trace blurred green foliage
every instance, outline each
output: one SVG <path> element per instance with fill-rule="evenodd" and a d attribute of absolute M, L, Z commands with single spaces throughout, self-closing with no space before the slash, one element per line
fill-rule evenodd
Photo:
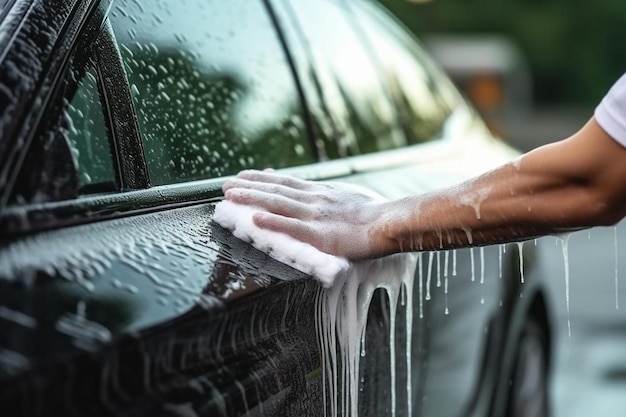
<path fill-rule="evenodd" d="M 406 0 L 379 0 L 419 36 L 426 36 L 430 33 L 493 33 L 506 35 L 516 41 L 529 62 L 534 81 L 534 95 L 536 103 L 570 103 L 593 105 L 599 101 L 611 85 L 626 69 L 626 48 L 621 44 L 626 37 L 626 0 L 604 0 L 597 2 L 578 0 L 481 0 L 470 2 L 466 0 L 436 0 L 422 4 L 411 3 Z"/>

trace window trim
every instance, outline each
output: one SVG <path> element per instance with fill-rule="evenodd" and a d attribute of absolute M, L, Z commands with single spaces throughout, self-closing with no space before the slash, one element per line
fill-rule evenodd
<path fill-rule="evenodd" d="M 86 196 L 71 200 L 10 207 L 0 214 L 0 241 L 24 234 L 99 221 L 108 220 L 164 210 L 193 206 L 198 204 L 217 203 L 223 199 L 222 184 L 232 176 L 223 177 L 158 186 L 147 189 L 93 196 Z M 458 140 L 428 142 L 380 152 L 281 169 L 280 172 L 308 180 L 332 180 L 351 175 L 422 163 L 459 154 L 463 150 Z"/>
<path fill-rule="evenodd" d="M 203 180 L 111 194 L 80 197 L 76 199 L 7 207 L 0 215 L 0 242 L 5 239 L 10 239 L 20 235 L 71 226 L 170 209 L 184 207 L 204 203 L 216 202 L 222 199 L 222 192 L 221 188 L 225 178 L 220 178 L 211 180 Z"/>
<path fill-rule="evenodd" d="M 278 38 L 287 62 L 299 99 L 301 107 L 302 115 L 305 125 L 305 129 L 307 136 L 307 141 L 310 153 L 315 161 L 319 162 L 321 156 L 318 148 L 316 144 L 316 138 L 315 131 L 313 124 L 312 116 L 308 102 L 297 67 L 282 26 L 280 19 L 275 11 L 271 0 L 261 0 L 264 6 L 272 23 L 273 28 Z"/>
<path fill-rule="evenodd" d="M 110 21 L 106 19 L 103 27 L 93 45 L 100 92 L 100 97 L 110 137 L 109 138 L 117 180 L 121 192 L 150 188 L 150 180 L 137 116 L 133 102 L 130 87 L 120 52 L 118 48 Z"/>

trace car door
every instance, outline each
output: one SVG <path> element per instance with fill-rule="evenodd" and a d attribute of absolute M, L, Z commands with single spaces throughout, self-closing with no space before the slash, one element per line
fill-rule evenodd
<path fill-rule="evenodd" d="M 31 40 L 33 30 L 50 20 L 60 22 L 51 35 L 49 55 L 58 57 L 58 66 L 47 66 L 41 78 L 50 80 L 45 102 L 30 112 L 22 105 L 26 98 L 14 92 L 23 115 L 34 122 L 24 128 L 28 143 L 20 148 L 18 138 L 11 152 L 24 154 L 7 169 L 9 180 L 3 190 L 0 311 L 0 403 L 10 415 L 137 415 L 192 412 L 211 415 L 264 414 L 280 408 L 302 416 L 301 409 L 321 402 L 320 375 L 313 310 L 317 285 L 302 274 L 269 258 L 210 223 L 215 201 L 220 199 L 222 176 L 250 167 L 299 165 L 313 160 L 301 100 L 283 48 L 263 2 L 183 2 L 174 8 L 167 2 L 75 3 L 51 6 L 36 1 L 30 10 L 3 22 L 5 28 L 21 20 L 23 31 L 16 29 L 17 39 Z M 197 27 L 208 18 L 220 23 L 199 33 Z M 37 95 L 38 74 L 32 74 L 33 95 Z M 1 68 L 14 66 L 10 53 Z"/>

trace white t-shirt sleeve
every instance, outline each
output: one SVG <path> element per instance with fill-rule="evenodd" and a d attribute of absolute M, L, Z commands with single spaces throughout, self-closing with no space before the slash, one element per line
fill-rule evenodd
<path fill-rule="evenodd" d="M 596 108 L 594 115 L 597 122 L 611 137 L 626 148 L 626 74 L 624 74 L 612 87 Z"/>

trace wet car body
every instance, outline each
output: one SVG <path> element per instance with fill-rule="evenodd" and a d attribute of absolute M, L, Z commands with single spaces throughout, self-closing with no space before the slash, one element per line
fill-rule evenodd
<path fill-rule="evenodd" d="M 413 39 L 374 3 L 351 1 L 296 1 L 168 2 L 16 0 L 1 3 L 0 42 L 0 231 L 0 407 L 4 415 L 52 416 L 67 415 L 324 415 L 326 386 L 316 324 L 320 285 L 310 277 L 255 250 L 210 221 L 225 178 L 241 169 L 274 167 L 306 179 L 343 181 L 365 186 L 391 199 L 456 183 L 514 157 L 516 153 L 489 135 L 482 123 Z M 550 343 L 546 305 L 537 279 L 521 283 L 516 246 L 423 254 L 417 271 L 430 278 L 431 300 L 416 285 L 412 339 L 412 415 L 500 416 L 524 406 L 524 360 L 538 359 L 544 381 L 547 374 Z M 389 301 L 381 289 L 370 306 L 361 375 L 359 416 L 390 415 Z M 403 357 L 404 316 L 407 306 L 398 306 L 396 357 Z M 398 414 L 406 414 L 407 392 L 397 391 Z M 406 367 L 397 366 L 397 386 L 407 383 Z M 532 245 L 526 245 L 525 269 L 532 269 Z M 214 21 L 203 33 L 199 22 Z"/>

